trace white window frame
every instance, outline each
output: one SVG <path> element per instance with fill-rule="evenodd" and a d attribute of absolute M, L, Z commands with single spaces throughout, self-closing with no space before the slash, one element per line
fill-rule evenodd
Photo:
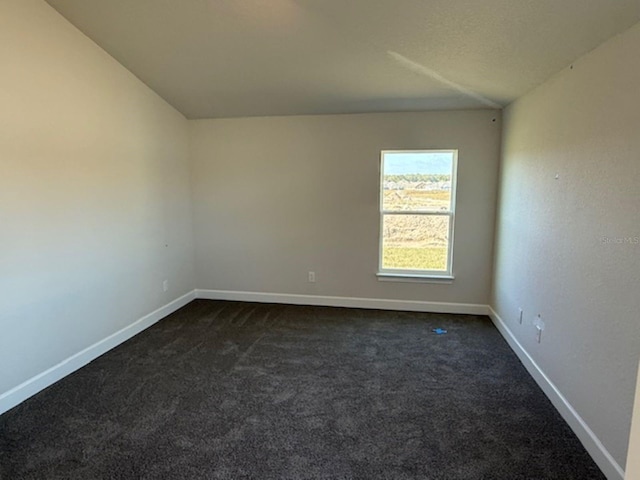
<path fill-rule="evenodd" d="M 456 205 L 458 149 L 419 149 L 417 150 L 382 150 L 380 158 L 379 211 L 379 248 L 378 279 L 382 281 L 432 281 L 440 283 L 449 283 L 453 282 L 454 233 Z M 384 210 L 384 162 L 386 154 L 397 154 L 399 153 L 413 154 L 426 153 L 449 153 L 453 155 L 451 185 L 451 198 L 450 211 L 430 211 Z M 403 269 L 393 269 L 383 268 L 383 233 L 384 217 L 391 214 L 435 216 L 449 216 L 449 231 L 448 244 L 447 267 L 446 271 L 435 270 Z"/>

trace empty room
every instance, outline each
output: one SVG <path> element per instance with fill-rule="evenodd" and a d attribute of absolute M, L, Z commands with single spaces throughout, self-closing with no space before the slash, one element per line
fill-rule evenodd
<path fill-rule="evenodd" d="M 0 479 L 211 479 L 640 480 L 640 120 L 640 2 L 631 0 L 0 0 Z"/>

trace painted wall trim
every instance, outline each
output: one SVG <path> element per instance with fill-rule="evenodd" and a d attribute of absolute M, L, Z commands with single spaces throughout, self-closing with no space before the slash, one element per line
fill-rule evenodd
<path fill-rule="evenodd" d="M 581 442 L 590 455 L 609 480 L 624 480 L 624 471 L 616 461 L 584 420 L 568 401 L 557 387 L 534 360 L 517 339 L 500 316 L 494 311 L 492 307 L 488 307 L 490 317 L 493 323 L 523 364 L 529 373 L 541 388 Z"/>
<path fill-rule="evenodd" d="M 489 309 L 488 305 L 476 304 L 450 303 L 406 300 L 329 296 L 271 293 L 221 290 L 210 290 L 196 289 L 196 298 L 212 300 L 223 300 L 302 305 L 327 306 L 355 308 L 427 312 L 461 314 L 489 315 Z"/>
<path fill-rule="evenodd" d="M 68 375 L 91 362 L 91 361 L 141 332 L 195 299 L 195 292 L 191 291 L 137 320 L 133 323 L 62 361 L 56 365 L 33 377 L 4 393 L 0 394 L 0 415 Z"/>

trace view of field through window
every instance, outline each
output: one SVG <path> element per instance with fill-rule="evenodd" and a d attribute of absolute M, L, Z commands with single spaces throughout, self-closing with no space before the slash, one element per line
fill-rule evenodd
<path fill-rule="evenodd" d="M 420 270 L 445 272 L 448 268 L 449 238 L 452 203 L 452 187 L 454 160 L 454 152 L 449 151 L 443 152 L 384 152 L 382 166 L 382 249 L 381 268 L 387 270 Z"/>

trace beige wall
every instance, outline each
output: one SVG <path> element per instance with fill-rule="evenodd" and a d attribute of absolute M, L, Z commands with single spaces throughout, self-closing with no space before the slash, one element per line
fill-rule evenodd
<path fill-rule="evenodd" d="M 620 466 L 625 465 L 637 367 L 640 354 L 640 296 L 637 291 L 640 284 L 640 107 L 640 29 L 639 25 L 606 43 L 509 107 L 505 112 L 498 224 L 496 234 L 495 284 L 492 304 L 520 342 L 591 428 Z M 546 324 L 542 342 L 538 345 L 532 320 L 539 312 Z M 525 319 L 521 326 L 518 322 L 518 307 L 523 307 Z"/>
<path fill-rule="evenodd" d="M 0 7 L 0 332 L 0 390 L 1 394 L 194 288 L 188 166 L 188 121 L 41 0 L 1 0 Z M 169 291 L 164 294 L 161 281 L 169 279 Z"/>
<path fill-rule="evenodd" d="M 488 110 L 443 112 L 252 118 L 190 121 L 196 256 L 196 285 L 205 289 L 486 304 L 489 300 L 497 168 L 499 157 L 500 113 Z M 455 282 L 451 285 L 379 282 L 376 277 L 378 258 L 378 208 L 379 158 L 381 149 L 413 149 L 418 148 L 459 148 L 458 193 L 454 263 Z M 307 271 L 316 271 L 317 284 L 307 283 Z"/>

